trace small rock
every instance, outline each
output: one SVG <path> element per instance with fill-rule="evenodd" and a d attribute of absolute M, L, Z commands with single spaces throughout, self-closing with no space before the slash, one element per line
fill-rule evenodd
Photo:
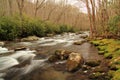
<path fill-rule="evenodd" d="M 88 35 L 82 35 L 79 37 L 84 39 L 88 37 Z"/>
<path fill-rule="evenodd" d="M 80 32 L 76 32 L 76 35 L 80 34 L 84 34 L 84 32 L 82 31 L 78 31 Z"/>
<path fill-rule="evenodd" d="M 5 43 L 4 42 L 0 42 L 0 46 L 4 46 Z"/>
<path fill-rule="evenodd" d="M 95 60 L 91 61 L 87 61 L 86 64 L 87 65 L 92 67 L 99 66 L 101 62 L 100 60 Z"/>
<path fill-rule="evenodd" d="M 90 67 L 86 65 L 82 65 L 82 70 L 88 70 L 92 67 Z"/>
<path fill-rule="evenodd" d="M 84 62 L 83 57 L 78 53 L 74 53 L 74 52 L 70 54 L 66 64 L 66 67 L 67 71 L 73 71 L 79 68 L 80 67 L 81 67 Z"/>
<path fill-rule="evenodd" d="M 92 79 L 97 80 L 95 79 L 99 80 L 97 79 L 103 76 L 103 74 L 99 72 L 98 72 L 94 73 L 93 73 L 89 75 L 89 78 Z"/>
<path fill-rule="evenodd" d="M 23 41 L 34 41 L 39 40 L 39 37 L 35 36 L 29 36 L 20 40 Z"/>
<path fill-rule="evenodd" d="M 18 47 L 20 48 L 16 48 L 14 51 L 26 50 L 28 48 L 24 47 Z"/>
<path fill-rule="evenodd" d="M 97 67 L 95 67 L 94 72 L 101 72 L 99 73 L 107 72 L 108 68 L 107 70 L 107 67 L 104 67 L 100 66 L 102 67 L 99 66 Z"/>
<path fill-rule="evenodd" d="M 55 35 L 53 34 L 47 34 L 47 37 L 53 37 Z"/>
<path fill-rule="evenodd" d="M 49 57 L 48 60 L 50 62 L 55 62 L 59 60 L 57 56 L 55 55 L 53 55 Z"/>
<path fill-rule="evenodd" d="M 80 40 L 82 41 L 78 41 L 74 42 L 74 45 L 80 45 L 84 43 L 85 42 L 87 41 L 83 40 Z"/>

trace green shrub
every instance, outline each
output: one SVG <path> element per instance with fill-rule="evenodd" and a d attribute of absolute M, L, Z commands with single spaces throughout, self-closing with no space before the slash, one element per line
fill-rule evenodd
<path fill-rule="evenodd" d="M 65 25 L 60 25 L 60 33 L 67 32 L 74 32 L 74 31 L 73 27 Z"/>
<path fill-rule="evenodd" d="M 21 37 L 25 37 L 33 35 L 35 35 L 39 37 L 46 35 L 45 34 L 45 24 L 39 20 L 33 19 L 28 18 L 27 20 L 27 18 L 23 20 L 25 21 L 22 23 L 21 31 L 22 29 Z"/>
<path fill-rule="evenodd" d="M 1 18 L 0 19 L 0 39 L 3 40 L 12 40 L 16 38 L 18 34 L 19 29 L 17 27 L 17 23 L 12 19 L 14 18 L 7 17 L 3 17 Z"/>
<path fill-rule="evenodd" d="M 54 33 L 59 34 L 65 32 L 74 32 L 74 31 L 73 27 L 65 25 L 59 25 L 53 24 L 49 22 L 45 22 L 40 20 L 28 17 L 24 15 L 23 16 L 23 20 L 21 21 L 20 17 L 17 15 L 10 17 L 9 16 L 5 16 L 1 18 L 0 19 L 0 40 L 14 40 L 16 38 L 20 38 L 30 36 L 35 35 L 39 37 L 41 37 L 51 33 L 54 34 Z"/>
<path fill-rule="evenodd" d="M 51 33 L 54 33 L 54 27 L 53 26 L 55 25 L 51 24 L 53 23 L 48 22 L 44 23 L 45 25 L 45 33 L 47 34 Z"/>

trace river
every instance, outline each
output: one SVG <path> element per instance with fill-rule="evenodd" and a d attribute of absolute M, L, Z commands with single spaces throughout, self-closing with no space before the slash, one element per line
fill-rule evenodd
<path fill-rule="evenodd" d="M 43 37 L 36 41 L 22 42 L 16 42 L 10 41 L 12 42 L 7 42 L 4 47 L 0 47 L 0 80 L 82 80 L 80 79 L 87 80 L 91 80 L 93 79 L 88 79 L 86 76 L 88 73 L 84 75 L 83 74 L 81 75 L 79 69 L 78 71 L 73 73 L 65 71 L 63 62 L 57 62 L 53 64 L 47 62 L 49 56 L 53 54 L 54 54 L 55 50 L 61 49 L 68 50 L 79 53 L 82 55 L 85 60 L 85 61 L 90 60 L 102 60 L 103 58 L 104 57 L 97 55 L 98 51 L 93 45 L 88 42 L 86 42 L 81 45 L 74 45 L 73 43 L 77 41 L 84 40 L 82 37 L 84 35 L 89 35 L 88 32 L 85 32 L 81 34 L 69 33 L 65 33 L 60 35 L 56 35 L 52 37 Z M 19 51 L 14 51 L 15 48 L 23 47 L 23 46 L 27 48 L 27 49 Z"/>

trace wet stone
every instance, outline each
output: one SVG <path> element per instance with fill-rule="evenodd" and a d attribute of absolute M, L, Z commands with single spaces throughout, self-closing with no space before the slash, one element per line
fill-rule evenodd
<path fill-rule="evenodd" d="M 0 41 L 0 46 L 4 46 L 5 44 L 5 43 Z"/>
<path fill-rule="evenodd" d="M 99 66 L 101 62 L 100 60 L 94 60 L 90 61 L 87 61 L 86 64 L 87 65 L 92 67 Z"/>
<path fill-rule="evenodd" d="M 67 61 L 66 66 L 67 71 L 73 71 L 78 69 L 82 66 L 84 62 L 83 57 L 78 53 L 73 53 L 75 52 L 71 53 Z"/>
<path fill-rule="evenodd" d="M 20 48 L 15 48 L 14 51 L 19 51 L 28 49 L 25 47 L 18 47 Z"/>
<path fill-rule="evenodd" d="M 74 45 L 81 45 L 85 42 L 87 41 L 84 40 L 80 40 L 82 41 L 78 41 L 74 42 Z"/>

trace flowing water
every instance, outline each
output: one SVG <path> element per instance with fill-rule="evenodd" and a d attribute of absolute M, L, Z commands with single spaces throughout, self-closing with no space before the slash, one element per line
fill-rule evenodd
<path fill-rule="evenodd" d="M 56 69 L 55 67 L 56 67 L 55 65 L 64 63 L 64 61 L 62 62 L 57 62 L 54 64 L 48 63 L 47 60 L 50 55 L 54 54 L 54 51 L 58 49 L 62 49 L 69 50 L 75 52 L 81 53 L 85 60 L 92 60 L 90 59 L 96 60 L 100 60 L 103 58 L 97 55 L 97 49 L 91 44 L 87 42 L 82 44 L 83 45 L 74 45 L 73 43 L 76 41 L 84 40 L 84 39 L 80 37 L 84 35 L 90 35 L 86 32 L 82 33 L 84 34 L 67 33 L 60 35 L 56 35 L 52 37 L 45 37 L 41 38 L 37 41 L 27 42 L 11 42 L 7 43 L 4 47 L 0 47 L 0 78 L 1 76 L 0 80 L 37 80 L 69 80 L 68 78 L 73 75 L 75 75 L 75 73 L 70 73 L 65 71 L 63 65 L 59 65 Z M 18 48 L 22 46 L 27 47 L 27 49 L 19 51 L 14 51 L 15 48 Z M 77 77 L 76 80 L 78 80 Z"/>

